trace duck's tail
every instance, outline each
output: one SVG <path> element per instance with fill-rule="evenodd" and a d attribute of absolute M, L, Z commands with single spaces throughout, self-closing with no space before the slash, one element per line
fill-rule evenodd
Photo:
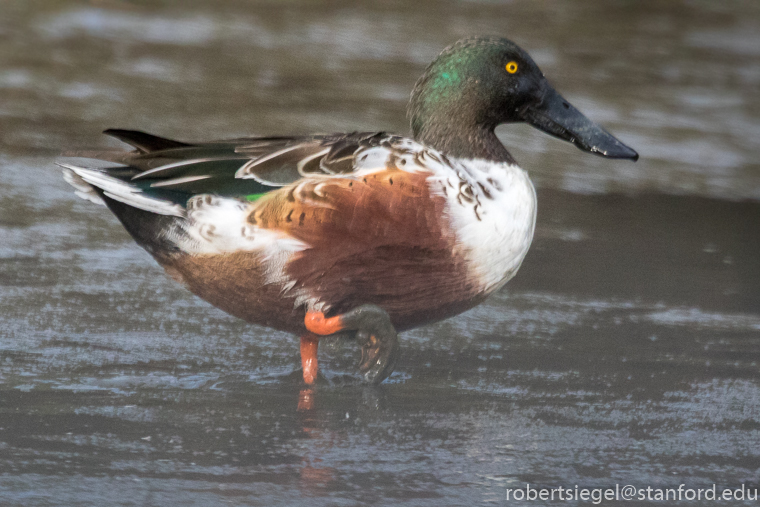
<path fill-rule="evenodd" d="M 131 171 L 126 167 L 104 168 L 98 168 L 79 166 L 70 163 L 56 162 L 63 170 L 64 179 L 75 188 L 77 195 L 96 204 L 108 205 L 103 196 L 136 208 L 156 214 L 181 217 L 185 217 L 185 208 L 174 202 L 149 196 L 144 193 L 141 188 L 129 181 L 136 171 Z"/>
<path fill-rule="evenodd" d="M 224 141 L 191 145 L 136 131 L 108 130 L 108 134 L 132 145 L 135 151 L 94 151 L 67 153 L 73 157 L 97 159 L 118 164 L 107 167 L 94 167 L 81 164 L 80 160 L 60 162 L 65 180 L 73 186 L 80 197 L 108 207 L 117 217 L 135 240 L 161 262 L 176 254 L 211 255 L 244 251 L 278 252 L 304 249 L 306 245 L 277 231 L 262 230 L 254 223 L 248 220 L 255 202 L 261 195 L 282 187 L 284 183 L 264 183 L 254 178 L 236 178 L 237 172 L 252 160 L 252 154 L 238 153 L 237 148 L 241 143 L 247 146 L 251 140 Z M 268 143 L 290 142 L 276 139 L 262 141 Z"/>
<path fill-rule="evenodd" d="M 184 224 L 186 216 L 186 208 L 173 202 L 152 197 L 146 195 L 136 186 L 129 183 L 130 176 L 123 167 L 109 168 L 96 168 L 79 166 L 69 163 L 57 162 L 63 171 L 63 178 L 75 188 L 75 193 L 80 197 L 94 203 L 108 207 L 138 244 L 160 261 L 172 255 L 181 253 L 180 245 L 184 236 L 186 236 Z"/>

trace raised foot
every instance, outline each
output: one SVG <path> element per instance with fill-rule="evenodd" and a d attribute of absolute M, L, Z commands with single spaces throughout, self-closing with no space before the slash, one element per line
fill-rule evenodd
<path fill-rule="evenodd" d="M 308 330 L 316 334 L 323 335 L 333 334 L 345 330 L 355 330 L 357 340 L 362 347 L 362 357 L 359 368 L 365 381 L 372 384 L 379 384 L 390 375 L 400 354 L 400 346 L 397 333 L 390 320 L 388 313 L 377 305 L 365 304 L 354 309 L 344 314 L 326 319 L 322 312 L 310 312 L 306 314 L 305 323 Z"/>

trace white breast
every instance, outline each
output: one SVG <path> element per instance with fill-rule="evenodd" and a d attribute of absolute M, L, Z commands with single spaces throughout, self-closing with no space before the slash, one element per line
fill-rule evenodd
<path fill-rule="evenodd" d="M 451 160 L 450 168 L 443 173 L 439 171 L 428 179 L 432 191 L 447 198 L 449 217 L 457 243 L 468 262 L 474 279 L 480 281 L 482 292 L 489 293 L 499 288 L 516 274 L 532 242 L 536 216 L 536 196 L 534 188 L 526 172 L 516 165 L 480 160 L 459 160 Z"/>

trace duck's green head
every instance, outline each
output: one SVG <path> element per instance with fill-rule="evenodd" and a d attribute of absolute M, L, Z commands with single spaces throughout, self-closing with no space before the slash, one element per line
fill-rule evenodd
<path fill-rule="evenodd" d="M 415 139 L 452 156 L 512 161 L 511 157 L 495 136 L 494 129 L 499 124 L 513 122 L 526 122 L 550 134 L 575 144 L 581 149 L 603 156 L 636 160 L 638 154 L 584 116 L 553 89 L 535 63 L 525 51 L 508 39 L 492 37 L 477 37 L 460 40 L 444 50 L 430 65 L 414 87 L 408 110 Z"/>

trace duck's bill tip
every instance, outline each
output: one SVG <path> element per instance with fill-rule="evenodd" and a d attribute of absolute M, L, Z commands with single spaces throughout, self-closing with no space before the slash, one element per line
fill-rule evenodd
<path fill-rule="evenodd" d="M 596 146 L 588 148 L 576 143 L 580 150 L 581 149 L 602 156 L 606 158 L 630 160 L 635 162 L 639 159 L 639 155 L 636 151 L 619 141 L 614 137 L 610 136 L 615 142 L 616 146 L 609 147 L 605 149 L 602 149 Z"/>
<path fill-rule="evenodd" d="M 525 121 L 535 127 L 551 135 L 575 144 L 580 149 L 607 158 L 637 161 L 639 157 L 637 152 L 620 141 L 609 133 L 599 125 L 590 120 L 567 101 L 557 92 L 547 84 L 543 96 L 542 100 L 539 104 L 526 108 L 523 115 Z"/>

